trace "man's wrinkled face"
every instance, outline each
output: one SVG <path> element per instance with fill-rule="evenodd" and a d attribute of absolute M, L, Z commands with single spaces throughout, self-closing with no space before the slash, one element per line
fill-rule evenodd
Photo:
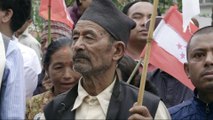
<path fill-rule="evenodd" d="M 192 82 L 199 91 L 209 91 L 213 92 L 213 33 L 208 33 L 210 34 L 202 34 L 194 36 L 191 41 L 188 51 L 188 63 L 184 64 L 185 69 L 186 73 L 191 80 Z"/>
<path fill-rule="evenodd" d="M 145 43 L 147 39 L 148 33 L 148 31 L 145 26 L 146 21 L 151 17 L 153 10 L 153 5 L 151 3 L 147 2 L 138 2 L 136 3 L 130 7 L 127 14 L 128 16 L 129 17 L 136 22 L 136 26 L 135 28 L 131 30 L 130 38 L 130 42 L 143 42 Z"/>
<path fill-rule="evenodd" d="M 112 51 L 113 46 L 111 41 L 110 40 L 110 34 L 103 29 L 102 27 L 95 23 L 90 21 L 84 20 L 80 20 L 76 25 L 75 29 L 73 31 L 73 41 L 72 48 L 74 53 L 73 60 L 74 69 L 83 75 L 89 75 L 101 73 L 105 71 L 111 66 L 112 62 L 113 52 Z"/>

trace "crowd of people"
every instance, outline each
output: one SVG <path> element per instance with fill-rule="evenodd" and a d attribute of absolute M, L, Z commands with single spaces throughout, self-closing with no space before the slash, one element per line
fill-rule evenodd
<path fill-rule="evenodd" d="M 147 26 L 147 22 L 150 18 L 154 10 L 153 5 L 149 0 L 136 0 L 125 5 L 123 10 L 119 10 L 111 0 L 75 0 L 74 4 L 67 8 L 71 18 L 74 22 L 74 28 L 72 29 L 66 24 L 56 21 L 51 21 L 51 41 L 48 40 L 48 23 L 45 21 L 40 35 L 41 41 L 36 40 L 29 32 L 29 25 L 32 24 L 32 0 L 0 0 L 0 56 L 2 57 L 0 61 L 0 119 L 44 119 L 48 120 L 57 119 L 128 119 L 132 120 L 145 119 L 213 119 L 213 42 L 211 38 L 213 35 L 213 26 L 208 26 L 198 29 L 191 37 L 187 45 L 186 51 L 187 55 L 187 61 L 183 66 L 186 74 L 195 87 L 194 91 L 190 89 L 174 77 L 157 67 L 149 64 L 145 89 L 142 104 L 137 103 L 141 75 L 141 71 L 143 67 L 143 61 L 129 83 L 127 81 L 140 58 L 141 51 L 145 48 L 148 34 Z M 192 21 L 199 27 L 199 23 L 193 17 Z M 159 11 L 157 15 L 163 17 Z"/>

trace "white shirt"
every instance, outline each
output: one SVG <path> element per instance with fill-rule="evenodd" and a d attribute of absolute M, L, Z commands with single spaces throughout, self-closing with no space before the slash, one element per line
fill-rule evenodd
<path fill-rule="evenodd" d="M 34 51 L 35 49 L 35 51 L 38 56 L 39 60 L 41 60 L 42 56 L 41 45 L 28 31 L 28 27 L 24 32 L 24 33 L 20 35 L 18 39 L 19 39 L 19 42 L 26 46 L 27 46 L 33 49 Z"/>
<path fill-rule="evenodd" d="M 25 113 L 26 101 L 25 88 L 25 84 L 23 73 L 24 68 L 23 67 L 23 59 L 21 55 L 21 53 L 18 47 L 16 42 L 12 41 L 10 41 L 6 54 L 6 65 L 4 71 L 3 79 L 2 82 L 0 98 L 0 119 L 3 120 L 12 120 L 10 119 L 19 120 L 24 119 Z"/>
<path fill-rule="evenodd" d="M 82 86 L 81 84 L 81 80 L 80 79 L 78 86 L 78 95 L 76 99 L 73 107 L 71 111 L 77 110 L 76 111 L 75 119 L 106 119 L 107 112 L 109 104 L 113 89 L 115 82 L 115 80 L 104 90 L 99 94 L 96 96 L 90 96 L 85 90 Z"/>
<path fill-rule="evenodd" d="M 169 114 L 168 110 L 165 105 L 162 101 L 160 101 L 155 115 L 154 120 L 171 120 L 170 114 Z"/>
<path fill-rule="evenodd" d="M 23 57 L 24 65 L 24 76 L 26 87 L 26 97 L 28 97 L 28 98 L 33 96 L 33 93 L 37 86 L 38 80 L 38 73 L 39 75 L 41 71 L 41 67 L 39 59 L 36 53 L 33 49 L 26 46 L 20 43 L 19 43 L 17 38 L 14 38 L 17 43 Z"/>

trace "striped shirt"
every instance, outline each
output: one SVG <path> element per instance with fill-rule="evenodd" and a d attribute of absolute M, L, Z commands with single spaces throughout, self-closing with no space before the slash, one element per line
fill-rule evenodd
<path fill-rule="evenodd" d="M 16 42 L 12 41 L 10 41 L 6 54 L 6 63 L 2 81 L 2 84 L 0 92 L 0 119 L 24 119 L 25 113 L 26 96 L 25 93 L 25 84 L 23 72 L 24 68 L 23 67 L 23 59 L 20 51 L 18 47 Z"/>

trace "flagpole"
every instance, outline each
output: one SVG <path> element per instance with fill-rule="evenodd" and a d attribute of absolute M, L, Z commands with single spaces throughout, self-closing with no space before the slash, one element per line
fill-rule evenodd
<path fill-rule="evenodd" d="M 141 64 L 143 60 L 141 57 L 140 59 L 136 65 L 133 71 L 127 81 L 127 82 L 129 85 L 132 80 L 134 76 Z"/>
<path fill-rule="evenodd" d="M 51 0 L 49 0 L 48 7 L 48 46 L 51 42 L 51 26 L 50 28 L 51 22 Z"/>
<path fill-rule="evenodd" d="M 154 8 L 151 18 L 149 29 L 148 33 L 147 44 L 145 49 L 146 49 L 145 53 L 144 64 L 142 72 L 140 86 L 138 96 L 138 100 L 137 98 L 138 105 L 141 105 L 143 103 L 143 99 L 145 88 L 145 83 L 147 75 L 148 66 L 150 54 L 151 48 L 151 43 L 153 36 L 154 27 L 157 13 L 157 9 L 159 1 L 160 0 L 152 0 L 154 1 L 153 5 L 154 3 Z"/>

